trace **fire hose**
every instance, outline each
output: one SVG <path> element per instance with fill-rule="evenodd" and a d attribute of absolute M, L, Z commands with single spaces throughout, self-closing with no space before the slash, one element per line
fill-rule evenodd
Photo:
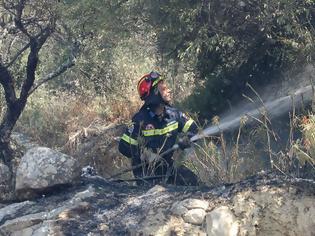
<path fill-rule="evenodd" d="M 110 179 L 113 180 L 117 177 L 134 170 L 143 166 L 143 163 L 140 163 L 140 164 L 132 166 L 133 167 L 124 170 L 118 173 L 111 176 Z M 208 135 L 202 131 L 198 134 L 197 134 L 190 138 L 190 142 L 193 143 L 201 139 L 210 136 Z M 180 148 L 181 147 L 177 144 L 174 144 L 172 147 L 159 155 L 161 157 L 163 157 L 176 150 Z M 162 177 L 161 175 L 160 179 Z M 165 174 L 168 175 L 170 174 Z M 169 167 L 168 169 L 170 169 Z"/>

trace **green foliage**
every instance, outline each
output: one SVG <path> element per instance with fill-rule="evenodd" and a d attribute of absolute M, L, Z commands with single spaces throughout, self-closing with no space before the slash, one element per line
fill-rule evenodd
<path fill-rule="evenodd" d="M 281 71 L 296 64 L 299 68 L 301 63 L 312 60 L 311 56 L 314 51 L 314 1 L 298 1 L 292 0 L 280 1 L 258 1 L 254 0 L 238 1 L 181 1 L 162 1 L 158 7 L 151 1 L 143 6 L 148 6 L 148 12 L 143 12 L 158 33 L 159 50 L 170 58 L 176 58 L 186 64 L 188 69 L 192 68 L 197 76 L 195 93 L 186 104 L 193 107 L 194 111 L 201 112 L 202 115 L 213 114 L 220 112 L 226 108 L 229 100 L 233 101 L 238 100 L 241 95 L 241 91 L 245 89 L 246 81 L 258 86 L 268 83 L 271 79 L 278 78 Z"/>
<path fill-rule="evenodd" d="M 133 4 L 126 1 L 117 2 L 115 1 L 92 1 L 80 0 L 78 1 L 64 1 L 61 8 L 64 24 L 66 24 L 67 28 L 79 43 L 81 52 L 76 61 L 76 66 L 71 73 L 51 84 L 50 88 L 57 89 L 61 89 L 81 94 L 91 95 L 96 94 L 104 96 L 108 99 L 118 99 L 127 101 L 136 96 L 134 89 L 136 83 L 140 76 L 155 67 L 156 54 L 153 37 L 152 33 L 145 34 L 133 31 L 142 23 L 136 23 L 137 21 L 131 12 Z"/>
<path fill-rule="evenodd" d="M 254 0 L 236 1 L 192 1 L 188 0 L 160 1 L 107 1 L 86 0 L 61 2 L 59 7 L 65 27 L 81 44 L 81 53 L 77 60 L 77 67 L 66 77 L 61 77 L 53 86 L 82 93 L 103 94 L 109 99 L 119 96 L 123 99 L 130 97 L 137 98 L 134 90 L 135 84 L 141 75 L 152 69 L 158 69 L 171 78 L 171 85 L 180 102 L 190 94 L 184 105 L 203 116 L 222 112 L 234 101 L 238 101 L 247 82 L 256 87 L 266 84 L 271 80 L 281 78 L 281 72 L 294 65 L 311 61 L 314 50 L 314 1 L 260 1 Z M 59 51 L 53 46 L 49 51 Z M 188 85 L 181 87 L 177 84 Z M 190 86 L 194 83 L 195 87 Z"/>

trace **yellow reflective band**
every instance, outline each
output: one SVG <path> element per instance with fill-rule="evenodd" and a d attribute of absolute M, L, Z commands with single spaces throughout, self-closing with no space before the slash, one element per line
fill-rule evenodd
<path fill-rule="evenodd" d="M 164 78 L 160 76 L 160 77 L 153 82 L 152 87 L 153 87 L 159 83 L 160 81 L 164 80 Z"/>
<path fill-rule="evenodd" d="M 166 127 L 162 129 L 156 129 L 146 130 L 142 131 L 144 136 L 152 136 L 163 135 L 170 132 L 175 130 L 178 129 L 178 122 L 175 123 Z"/>
<path fill-rule="evenodd" d="M 194 121 L 193 119 L 189 119 L 185 124 L 183 128 L 183 132 L 186 133 Z"/>
<path fill-rule="evenodd" d="M 123 140 L 132 145 L 138 145 L 138 141 L 132 138 L 125 134 L 120 138 Z"/>

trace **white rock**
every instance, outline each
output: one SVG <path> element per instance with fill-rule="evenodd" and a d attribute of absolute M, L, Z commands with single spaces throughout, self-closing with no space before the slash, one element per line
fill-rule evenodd
<path fill-rule="evenodd" d="M 29 207 L 35 204 L 34 202 L 26 201 L 24 202 L 23 202 L 11 204 L 7 206 L 0 209 L 0 223 L 5 217 L 9 216 L 11 217 L 13 216 L 21 209 L 25 207 Z"/>
<path fill-rule="evenodd" d="M 81 173 L 77 167 L 76 161 L 74 158 L 48 148 L 42 147 L 36 147 L 27 151 L 25 155 L 23 156 L 17 169 L 16 178 L 16 190 L 27 189 L 42 189 L 47 187 L 51 187 L 55 185 L 72 183 Z"/>
<path fill-rule="evenodd" d="M 163 192 L 166 190 L 163 186 L 159 185 L 155 185 L 155 186 L 148 190 L 146 194 L 148 195 L 150 194 L 154 194 L 158 193 Z"/>
<path fill-rule="evenodd" d="M 194 199 L 191 198 L 187 199 L 182 202 L 183 206 L 184 206 L 188 209 L 192 209 L 199 208 L 205 210 L 209 207 L 209 202 L 205 201 L 206 200 Z"/>
<path fill-rule="evenodd" d="M 231 210 L 227 207 L 226 206 L 222 206 L 215 209 L 206 215 L 206 231 L 208 236 L 235 236 L 238 234 L 239 226 L 237 221 L 234 215 Z"/>
<path fill-rule="evenodd" d="M 171 210 L 171 212 L 175 215 L 181 216 L 188 212 L 188 209 L 187 208 L 183 206 L 182 202 L 175 202 L 172 206 L 170 210 Z"/>
<path fill-rule="evenodd" d="M 203 223 L 206 214 L 205 210 L 201 209 L 193 209 L 188 211 L 186 212 L 188 213 L 184 214 L 183 218 L 185 222 L 193 224 L 200 225 Z"/>

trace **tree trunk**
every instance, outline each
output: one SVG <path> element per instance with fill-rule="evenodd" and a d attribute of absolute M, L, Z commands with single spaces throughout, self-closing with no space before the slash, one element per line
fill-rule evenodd
<path fill-rule="evenodd" d="M 0 141 L 0 161 L 1 161 L 11 169 L 11 160 L 13 156 L 13 152 L 8 142 L 4 142 Z"/>
<path fill-rule="evenodd" d="M 5 120 L 3 122 L 0 127 L 0 161 L 1 161 L 5 164 L 10 167 L 11 166 L 11 162 L 12 156 L 13 155 L 12 150 L 10 147 L 10 135 L 12 131 L 12 130 Z"/>
<path fill-rule="evenodd" d="M 26 102 L 20 103 L 18 102 L 14 102 L 16 103 L 8 105 L 7 104 L 8 108 L 3 119 L 1 124 L 0 125 L 0 158 L 4 163 L 10 167 L 11 167 L 11 160 L 13 156 L 13 152 L 10 146 L 10 137 L 13 129 L 25 106 Z"/>

